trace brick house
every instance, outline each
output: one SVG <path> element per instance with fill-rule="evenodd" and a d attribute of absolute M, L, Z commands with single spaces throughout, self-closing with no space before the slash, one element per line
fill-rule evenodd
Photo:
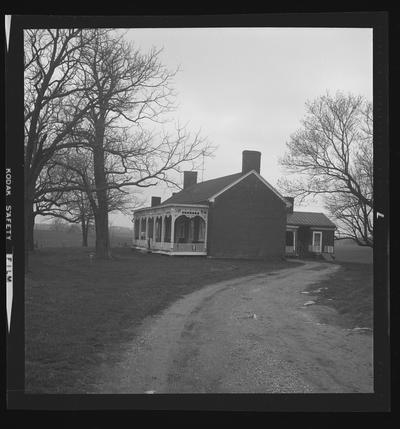
<path fill-rule="evenodd" d="M 133 222 L 134 226 L 133 241 L 134 248 L 172 255 L 207 255 L 208 257 L 262 259 L 272 257 L 283 257 L 288 250 L 291 255 L 299 255 L 300 246 L 293 244 L 293 249 L 289 249 L 287 233 L 287 221 L 293 206 L 293 199 L 284 197 L 260 175 L 261 153 L 256 151 L 242 151 L 242 172 L 197 183 L 197 172 L 189 171 L 184 172 L 183 190 L 174 194 L 162 203 L 160 197 L 152 197 L 151 206 L 134 211 Z M 293 238 L 299 240 L 303 235 L 293 233 Z M 290 232 L 298 225 L 290 224 Z"/>

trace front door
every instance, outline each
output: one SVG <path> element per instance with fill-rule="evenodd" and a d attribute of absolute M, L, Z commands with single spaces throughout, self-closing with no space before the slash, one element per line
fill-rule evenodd
<path fill-rule="evenodd" d="M 293 254 L 295 251 L 295 234 L 293 230 L 287 230 L 286 233 L 286 253 L 289 254 Z"/>
<path fill-rule="evenodd" d="M 313 251 L 317 253 L 321 253 L 322 245 L 322 232 L 318 232 L 314 231 L 313 234 Z"/>

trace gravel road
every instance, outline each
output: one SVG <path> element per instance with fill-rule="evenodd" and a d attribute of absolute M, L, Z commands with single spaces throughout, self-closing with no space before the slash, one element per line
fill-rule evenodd
<path fill-rule="evenodd" d="M 93 393 L 315 393 L 360 393 L 373 392 L 372 335 L 349 330 L 334 324 L 326 324 L 319 322 L 339 318 L 334 309 L 317 305 L 303 305 L 313 297 L 301 293 L 307 286 L 324 278 L 338 269 L 337 265 L 320 262 L 305 262 L 303 266 L 279 270 L 273 273 L 253 275 L 211 285 L 182 298 L 159 315 L 146 320 L 118 366 L 100 368 L 99 381 Z"/>

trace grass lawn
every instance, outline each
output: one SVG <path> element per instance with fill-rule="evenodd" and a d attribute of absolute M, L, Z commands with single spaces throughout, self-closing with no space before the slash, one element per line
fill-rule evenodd
<path fill-rule="evenodd" d="M 335 245 L 335 260 L 338 262 L 352 262 L 369 264 L 373 264 L 373 249 L 369 247 L 364 247 L 353 244 L 342 245 L 339 240 Z"/>
<path fill-rule="evenodd" d="M 80 230 L 69 231 L 67 230 L 56 231 L 49 229 L 48 230 L 36 228 L 34 230 L 34 241 L 39 249 L 51 247 L 80 247 L 82 244 L 82 238 Z M 127 227 L 125 231 L 114 231 L 110 230 L 110 242 L 112 247 L 119 247 L 130 244 L 132 240 L 132 233 Z M 88 234 L 88 246 L 95 246 L 95 233 L 91 230 Z"/>
<path fill-rule="evenodd" d="M 318 304 L 330 306 L 336 309 L 342 317 L 341 322 L 346 326 L 351 328 L 358 327 L 362 327 L 373 328 L 373 264 L 350 262 L 339 262 L 340 267 L 338 271 L 325 280 L 306 289 L 311 292 L 321 288 L 321 291 L 317 294 L 313 295 L 312 299 Z"/>
<path fill-rule="evenodd" d="M 30 258 L 31 270 L 25 281 L 25 337 L 26 351 L 25 386 L 27 392 L 48 393 L 85 393 L 95 381 L 95 370 L 101 362 L 116 363 L 125 347 L 135 334 L 135 329 L 145 317 L 158 313 L 180 297 L 204 286 L 222 280 L 289 267 L 295 268 L 296 264 L 282 261 L 269 262 L 257 261 L 216 260 L 199 257 L 170 257 L 162 255 L 143 254 L 124 248 L 114 249 L 114 260 L 89 262 L 90 249 L 74 248 L 38 249 Z"/>

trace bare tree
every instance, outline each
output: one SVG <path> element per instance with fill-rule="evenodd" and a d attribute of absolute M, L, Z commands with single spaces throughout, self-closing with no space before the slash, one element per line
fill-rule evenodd
<path fill-rule="evenodd" d="M 54 218 L 51 223 L 51 230 L 58 232 L 64 231 L 66 228 L 66 222 L 64 221 L 60 218 Z"/>
<path fill-rule="evenodd" d="M 287 153 L 279 162 L 292 177 L 279 180 L 279 185 L 286 193 L 290 193 L 301 201 L 310 196 L 314 197 L 321 195 L 329 212 L 337 221 L 339 229 L 338 239 L 349 238 L 364 246 L 373 246 L 373 236 L 373 125 L 372 104 L 362 96 L 346 95 L 339 92 L 334 96 L 326 95 L 306 104 L 307 112 L 300 129 L 292 135 L 287 143 Z"/>
<path fill-rule="evenodd" d="M 42 211 L 41 214 L 55 219 L 62 219 L 68 223 L 77 224 L 79 223 L 81 227 L 82 237 L 82 247 L 88 247 L 88 233 L 90 228 L 93 223 L 93 215 L 89 201 L 86 194 L 84 192 L 75 190 L 61 195 L 61 198 L 55 198 L 47 209 Z"/>
<path fill-rule="evenodd" d="M 28 250 L 33 250 L 33 231 L 35 215 L 34 205 L 36 200 L 50 190 L 44 191 L 42 182 L 42 193 L 38 195 L 37 188 L 38 179 L 46 165 L 56 151 L 71 146 L 71 142 L 67 141 L 69 133 L 82 120 L 89 104 L 82 90 L 86 85 L 83 74 L 79 74 L 79 64 L 82 47 L 89 42 L 87 35 L 80 29 L 31 29 L 24 32 L 24 111 L 25 142 L 24 177 L 24 201 L 26 269 L 28 265 Z"/>
<path fill-rule="evenodd" d="M 35 213 L 52 218 L 58 218 L 71 223 L 77 223 L 81 225 L 83 247 L 88 247 L 88 234 L 90 227 L 94 225 L 94 216 L 90 199 L 95 198 L 96 190 L 93 175 L 93 161 L 90 151 L 80 148 L 76 148 L 64 153 L 55 155 L 45 168 L 39 182 L 45 182 L 44 189 L 54 189 L 49 193 L 41 194 L 42 188 L 38 185 L 38 192 L 40 196 L 35 202 Z M 121 189 L 107 189 L 108 213 L 119 212 L 126 214 L 138 205 L 137 197 L 132 193 Z"/>
<path fill-rule="evenodd" d="M 96 256 L 107 259 L 110 255 L 108 231 L 108 214 L 113 208 L 112 199 L 120 205 L 127 197 L 127 189 L 133 186 L 144 187 L 155 186 L 160 180 L 175 186 L 174 173 L 180 170 L 182 164 L 193 165 L 200 157 L 209 155 L 212 151 L 211 147 L 198 133 L 192 137 L 185 127 L 177 126 L 173 134 L 155 132 L 144 128 L 145 122 L 159 124 L 165 120 L 165 113 L 172 111 L 175 95 L 171 83 L 175 73 L 167 70 L 158 59 L 160 51 L 153 49 L 148 54 L 142 54 L 113 30 L 106 29 L 88 30 L 27 30 L 25 37 L 25 224 L 26 250 L 33 249 L 33 231 L 34 219 L 37 214 L 52 213 L 72 219 L 66 203 L 76 203 L 76 195 L 87 197 L 93 214 L 96 232 Z M 80 151 L 80 161 L 88 165 L 76 163 Z"/>
<path fill-rule="evenodd" d="M 210 146 L 197 134 L 192 138 L 184 128 L 178 127 L 174 136 L 166 134 L 158 136 L 144 128 L 145 122 L 161 122 L 163 114 L 171 111 L 175 94 L 171 88 L 171 81 L 175 73 L 167 70 L 158 59 L 159 51 L 152 49 L 148 54 L 142 54 L 120 36 L 101 30 L 92 30 L 91 44 L 82 51 L 80 64 L 91 87 L 84 93 L 92 106 L 87 115 L 85 120 L 74 132 L 75 141 L 85 145 L 91 152 L 93 161 L 94 193 L 88 193 L 94 216 L 96 232 L 96 257 L 101 258 L 110 258 L 110 247 L 108 226 L 109 200 L 109 190 L 120 190 L 127 186 L 147 187 L 156 185 L 160 180 L 173 184 L 170 173 L 179 170 L 180 164 L 193 162 L 211 151 Z"/>

